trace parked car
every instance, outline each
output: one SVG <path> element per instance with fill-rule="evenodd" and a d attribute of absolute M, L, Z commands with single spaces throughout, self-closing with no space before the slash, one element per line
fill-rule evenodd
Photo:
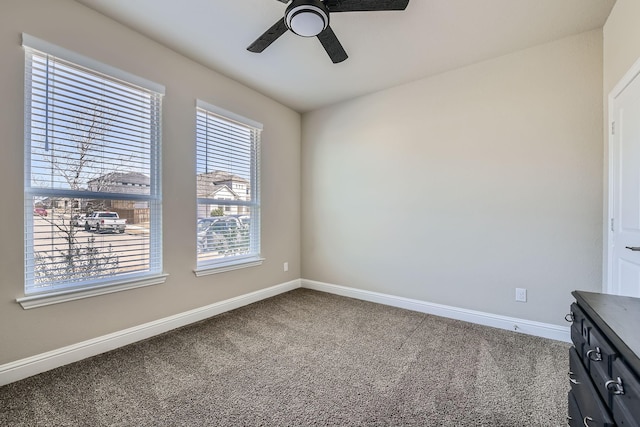
<path fill-rule="evenodd" d="M 249 237 L 246 228 L 238 218 L 230 216 L 218 216 L 198 219 L 197 226 L 197 243 L 198 253 L 213 252 L 217 252 L 225 255 L 243 253 L 249 250 Z"/>
<path fill-rule="evenodd" d="M 48 214 L 47 210 L 44 208 L 37 207 L 35 208 L 34 209 L 34 213 L 40 216 L 42 216 L 46 217 Z"/>
<path fill-rule="evenodd" d="M 96 230 L 96 232 L 109 231 L 124 233 L 126 225 L 126 219 L 120 219 L 117 212 L 96 211 L 85 217 L 84 226 L 85 231 Z"/>
<path fill-rule="evenodd" d="M 77 227 L 79 227 L 84 226 L 86 215 L 82 214 L 77 214 L 72 216 L 71 221 L 71 225 Z"/>

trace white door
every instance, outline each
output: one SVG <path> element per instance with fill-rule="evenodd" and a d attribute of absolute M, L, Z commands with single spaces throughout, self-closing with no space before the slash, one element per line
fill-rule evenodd
<path fill-rule="evenodd" d="M 610 117 L 610 190 L 609 211 L 610 216 L 609 233 L 609 280 L 607 292 L 620 295 L 640 297 L 640 61 L 631 70 L 612 92 L 609 99 Z"/>

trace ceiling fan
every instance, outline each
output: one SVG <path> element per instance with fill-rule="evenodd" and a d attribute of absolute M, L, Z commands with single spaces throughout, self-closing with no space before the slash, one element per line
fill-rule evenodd
<path fill-rule="evenodd" d="M 334 64 L 346 60 L 348 56 L 329 24 L 330 13 L 343 12 L 372 11 L 405 10 L 410 0 L 292 0 L 285 10 L 285 15 L 250 45 L 247 49 L 252 52 L 259 53 L 263 51 L 288 30 L 301 37 L 317 37 Z M 277 0 L 283 3 L 289 3 L 290 0 Z"/>

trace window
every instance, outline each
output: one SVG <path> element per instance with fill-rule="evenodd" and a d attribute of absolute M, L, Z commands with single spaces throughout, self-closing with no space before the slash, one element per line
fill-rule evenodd
<path fill-rule="evenodd" d="M 198 100 L 196 114 L 197 229 L 196 233 L 197 259 L 196 275 L 208 274 L 261 264 L 260 249 L 259 156 L 262 125 Z"/>
<path fill-rule="evenodd" d="M 160 129 L 162 87 L 30 36 L 22 35 L 26 58 L 25 82 L 25 297 L 17 300 L 24 306 L 35 306 L 58 302 L 60 294 L 70 295 L 68 300 L 121 289 L 163 282 L 161 250 Z"/>

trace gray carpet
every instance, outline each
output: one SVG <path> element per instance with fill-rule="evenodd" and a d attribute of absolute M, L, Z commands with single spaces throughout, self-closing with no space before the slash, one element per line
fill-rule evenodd
<path fill-rule="evenodd" d="M 0 388 L 0 426 L 509 426 L 565 426 L 568 359 L 568 344 L 303 289 L 299 289 L 163 335 L 14 383 Z"/>

